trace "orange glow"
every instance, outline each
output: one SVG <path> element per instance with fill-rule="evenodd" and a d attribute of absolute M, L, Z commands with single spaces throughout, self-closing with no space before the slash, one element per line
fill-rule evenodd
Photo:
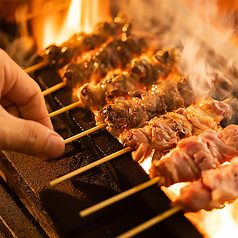
<path fill-rule="evenodd" d="M 60 8 L 57 12 L 57 6 L 61 1 L 48 1 L 44 2 L 35 0 L 33 3 L 33 8 L 42 9 L 42 12 L 51 12 L 51 14 L 43 14 L 38 17 L 36 17 L 32 20 L 33 26 L 33 33 L 35 37 L 38 47 L 39 51 L 44 50 L 48 46 L 52 44 L 60 45 L 68 40 L 73 34 L 82 32 L 87 33 L 93 32 L 94 27 L 98 22 L 105 21 L 109 19 L 110 15 L 109 0 L 100 1 L 102 0 L 73 0 L 69 1 L 68 7 L 64 9 Z"/>
<path fill-rule="evenodd" d="M 140 166 L 144 169 L 147 174 L 149 174 L 149 170 L 151 166 L 151 158 L 150 157 L 146 159 L 141 163 L 140 162 Z"/>

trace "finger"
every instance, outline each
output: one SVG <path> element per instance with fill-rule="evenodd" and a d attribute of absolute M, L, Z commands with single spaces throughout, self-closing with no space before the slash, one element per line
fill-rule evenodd
<path fill-rule="evenodd" d="M 0 93 L 2 97 L 11 102 L 15 104 L 19 109 L 22 118 L 33 120 L 37 121 L 48 127 L 52 129 L 53 127 L 48 114 L 47 107 L 46 109 L 44 98 L 39 87 L 36 82 L 19 67 L 4 51 L 0 49 L 0 55 L 3 63 L 0 66 Z"/>
<path fill-rule="evenodd" d="M 15 104 L 11 104 L 13 105 L 10 105 L 4 108 L 7 112 L 16 117 L 21 117 L 20 113 L 18 109 Z"/>
<path fill-rule="evenodd" d="M 0 126 L 0 150 L 10 150 L 27 154 L 40 157 L 50 158 L 54 158 L 58 157 L 63 154 L 65 148 L 65 144 L 63 138 L 58 135 L 57 133 L 45 126 L 37 122 L 14 117 L 7 112 L 0 106 L 0 116 L 1 124 L 6 126 Z"/>

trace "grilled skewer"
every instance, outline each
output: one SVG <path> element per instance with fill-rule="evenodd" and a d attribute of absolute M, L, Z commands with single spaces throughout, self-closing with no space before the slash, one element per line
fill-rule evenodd
<path fill-rule="evenodd" d="M 158 176 L 162 178 L 160 181 L 160 185 L 170 186 L 175 183 L 181 182 L 194 181 L 200 178 L 202 171 L 216 168 L 225 162 L 230 160 L 234 157 L 238 155 L 238 126 L 234 125 L 230 125 L 217 132 L 213 130 L 207 130 L 198 136 L 194 136 L 181 140 L 176 148 L 162 158 L 162 159 L 153 161 L 152 166 L 150 172 L 150 177 L 153 178 Z"/>
<path fill-rule="evenodd" d="M 225 205 L 223 204 L 234 201 L 238 196 L 238 189 L 237 191 L 238 184 L 238 180 L 237 176 L 238 172 L 238 157 L 232 159 L 230 164 L 222 166 L 216 169 L 204 170 L 201 175 L 201 180 L 197 182 L 192 183 L 186 186 L 181 189 L 179 198 L 172 204 L 175 206 L 182 206 L 185 211 L 197 212 L 202 209 L 210 211 L 215 208 L 221 208 Z M 237 147 L 237 140 L 236 145 Z"/>
<path fill-rule="evenodd" d="M 117 98 L 114 103 L 110 105 L 105 107 L 96 113 L 96 123 L 99 124 L 105 123 L 107 125 L 107 129 L 113 136 L 118 137 L 120 133 L 128 129 L 141 127 L 147 121 L 154 117 L 165 113 L 168 111 L 176 110 L 180 107 L 186 107 L 195 102 L 195 97 L 193 91 L 190 86 L 188 78 L 181 78 L 176 81 L 172 79 L 167 79 L 160 82 L 159 84 L 153 85 L 151 89 L 147 92 L 143 92 L 138 96 L 128 100 L 125 98 Z"/>
<path fill-rule="evenodd" d="M 191 105 L 186 108 L 180 108 L 173 112 L 168 112 L 165 114 L 154 118 L 149 121 L 147 121 L 143 127 L 124 131 L 119 137 L 119 141 L 126 147 L 132 147 L 136 149 L 132 154 L 133 159 L 136 161 L 141 161 L 152 153 L 154 161 L 160 159 L 163 153 L 175 147 L 180 140 L 191 136 L 195 136 L 200 134 L 207 129 L 211 129 L 216 131 L 220 128 L 219 124 L 224 119 L 230 119 L 232 114 L 232 109 L 228 104 L 221 101 L 213 100 L 212 98 L 208 98 L 198 105 Z"/>
<path fill-rule="evenodd" d="M 211 118 L 214 117 L 217 123 L 221 121 L 224 117 L 230 117 L 226 114 L 231 114 L 231 110 L 228 104 L 225 108 L 225 103 L 220 102 L 218 103 L 217 104 L 217 107 L 209 107 L 210 103 L 212 105 L 217 103 L 214 103 L 213 104 L 213 100 L 209 99 L 208 98 L 208 102 L 206 101 L 200 106 L 203 107 L 203 105 L 206 109 L 210 108 L 210 110 L 215 110 L 212 112 L 210 112 L 210 116 L 208 114 L 206 115 L 207 119 L 207 121 L 212 120 L 213 120 L 213 123 L 208 124 L 206 128 L 208 128 L 210 124 L 211 128 L 215 128 L 214 121 L 215 120 Z M 95 162 L 94 164 L 91 164 L 85 168 L 83 167 L 78 169 L 78 170 L 52 181 L 50 185 L 54 185 L 72 177 L 86 171 L 87 170 L 92 168 L 105 162 L 115 158 L 118 156 L 133 150 L 133 148 L 131 147 L 126 147 L 126 148 L 122 150 Z M 167 139 L 168 135 L 162 131 L 160 140 L 162 141 Z M 67 139 L 64 141 L 71 141 L 79 137 L 77 135 Z M 172 129 L 176 134 L 177 132 L 177 128 L 175 127 L 171 127 L 171 131 Z M 191 127 L 191 132 L 186 135 L 190 135 L 193 133 L 192 126 Z M 218 109 L 218 105 L 222 108 L 219 111 Z M 197 123 L 199 120 L 199 118 L 197 118 Z M 195 119 L 195 113 L 193 116 L 194 116 Z M 199 133 L 199 130 L 196 132 Z M 78 135 L 81 136 L 81 134 Z M 176 138 L 179 139 L 179 138 L 180 137 Z"/>

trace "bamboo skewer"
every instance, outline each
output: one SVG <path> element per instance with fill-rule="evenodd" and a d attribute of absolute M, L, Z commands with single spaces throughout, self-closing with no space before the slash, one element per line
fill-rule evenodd
<path fill-rule="evenodd" d="M 182 207 L 178 206 L 175 206 L 162 213 L 147 221 L 128 231 L 116 237 L 117 238 L 128 238 L 132 237 L 149 228 L 171 216 L 178 212 L 182 210 Z"/>
<path fill-rule="evenodd" d="M 136 186 L 119 194 L 115 196 L 105 200 L 99 203 L 81 211 L 79 213 L 80 216 L 83 217 L 87 216 L 114 203 L 119 201 L 140 191 L 149 187 L 159 182 L 161 178 L 160 177 L 156 177 L 146 182 Z"/>
<path fill-rule="evenodd" d="M 53 186 L 68 179 L 73 177 L 99 165 L 106 162 L 111 160 L 115 158 L 128 152 L 132 151 L 132 149 L 131 147 L 127 147 L 123 149 L 116 152 L 101 159 L 94 162 L 69 173 L 63 176 L 51 181 L 50 184 L 52 186 Z"/>
<path fill-rule="evenodd" d="M 62 82 L 57 84 L 47 89 L 42 92 L 43 96 L 49 95 L 50 94 L 66 86 L 68 84 L 64 81 Z"/>
<path fill-rule="evenodd" d="M 106 124 L 100 124 L 96 126 L 85 131 L 81 132 L 78 134 L 71 137 L 67 139 L 65 139 L 65 144 L 69 143 L 86 135 L 96 131 L 100 129 L 102 129 L 106 127 Z"/>
<path fill-rule="evenodd" d="M 49 61 L 47 60 L 45 60 L 39 63 L 29 67 L 23 70 L 27 73 L 30 73 L 45 67 L 49 64 Z"/>
<path fill-rule="evenodd" d="M 60 109 L 53 112 L 48 115 L 51 117 L 53 117 L 58 115 L 62 113 L 72 109 L 78 107 L 82 106 L 82 103 L 79 101 L 76 102 L 71 104 Z"/>

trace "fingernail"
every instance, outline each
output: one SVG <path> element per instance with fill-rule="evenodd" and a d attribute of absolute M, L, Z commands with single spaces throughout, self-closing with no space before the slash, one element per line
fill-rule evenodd
<path fill-rule="evenodd" d="M 60 156 L 64 153 L 65 147 L 64 139 L 62 137 L 55 133 L 56 134 L 51 134 L 49 137 L 47 145 L 45 149 L 45 156 L 47 156 L 47 158 L 56 158 Z"/>

